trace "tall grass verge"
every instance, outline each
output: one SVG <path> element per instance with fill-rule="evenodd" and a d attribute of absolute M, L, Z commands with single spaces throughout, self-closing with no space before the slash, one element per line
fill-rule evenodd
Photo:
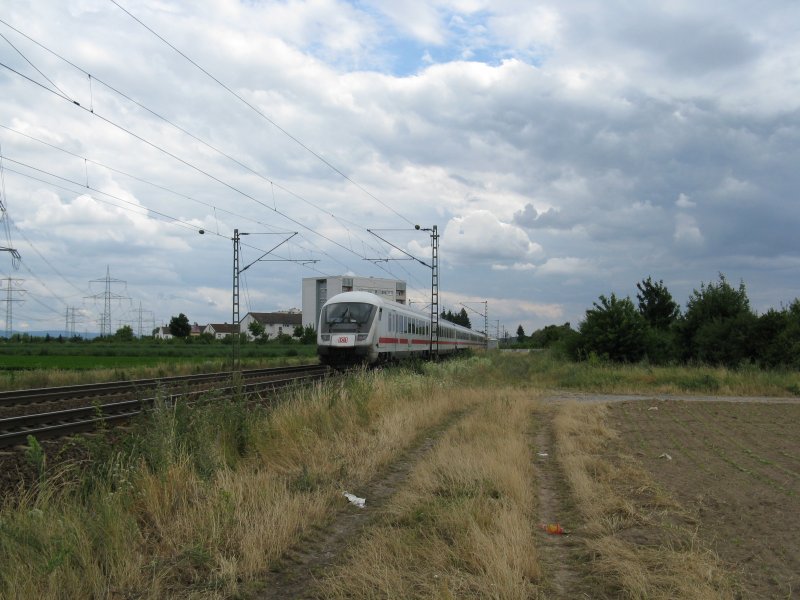
<path fill-rule="evenodd" d="M 341 492 L 369 479 L 412 443 L 418 434 L 464 406 L 464 398 L 432 379 L 399 372 L 390 375 L 362 373 L 304 391 L 298 390 L 273 410 L 248 406 L 240 398 L 208 398 L 195 406 L 162 402 L 130 434 L 110 447 L 101 440 L 87 442 L 88 461 L 57 475 L 52 473 L 15 503 L 0 507 L 0 598 L 166 597 L 227 598 L 238 594 L 249 582 L 261 579 L 272 564 L 310 528 L 324 523 L 342 500 Z"/>
<path fill-rule="evenodd" d="M 478 404 L 478 408 L 447 431 L 431 452 L 413 471 L 406 486 L 391 500 L 384 518 L 367 532 L 348 554 L 350 560 L 321 582 L 320 595 L 327 598 L 529 598 L 538 596 L 537 582 L 541 575 L 534 539 L 535 504 L 534 475 L 529 439 L 532 409 L 536 401 L 530 393 L 505 388 L 499 390 L 463 389 L 458 392 L 465 402 Z M 459 368 L 453 363 L 444 368 Z"/>
<path fill-rule="evenodd" d="M 625 364 L 596 361 L 573 362 L 556 356 L 549 352 L 513 353 L 493 351 L 479 354 L 469 359 L 425 366 L 429 373 L 443 372 L 466 384 L 475 386 L 496 385 L 529 386 L 600 393 L 641 394 L 651 393 L 680 395 L 769 396 L 783 397 L 800 396 L 800 372 L 788 370 L 766 370 L 747 364 L 735 369 L 697 365 L 677 366 L 654 366 L 646 364 Z"/>
<path fill-rule="evenodd" d="M 616 435 L 605 423 L 606 406 L 571 403 L 558 407 L 554 422 L 557 458 L 571 489 L 574 500 L 585 521 L 580 539 L 589 559 L 589 566 L 598 596 L 618 598 L 663 599 L 681 598 L 705 600 L 735 597 L 732 586 L 716 555 L 698 543 L 693 524 L 674 501 L 650 479 L 649 475 L 631 459 L 610 460 L 608 456 L 618 456 L 618 450 L 612 446 Z"/>

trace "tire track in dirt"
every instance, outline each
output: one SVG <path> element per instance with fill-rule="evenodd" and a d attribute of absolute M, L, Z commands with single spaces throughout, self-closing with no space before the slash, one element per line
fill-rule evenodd
<path fill-rule="evenodd" d="M 330 524 L 305 537 L 300 543 L 285 553 L 279 564 L 267 578 L 264 588 L 257 596 L 260 600 L 285 599 L 318 599 L 314 586 L 327 569 L 335 565 L 346 552 L 346 548 L 355 540 L 368 524 L 378 518 L 386 504 L 408 477 L 413 468 L 434 446 L 438 438 L 465 415 L 468 411 L 456 411 L 443 422 L 430 428 L 418 438 L 417 442 L 398 459 L 362 488 L 348 491 L 366 499 L 366 506 L 361 509 L 349 504 L 336 512 Z M 342 497 L 343 504 L 348 502 Z"/>
<path fill-rule="evenodd" d="M 544 408 L 536 411 L 534 418 L 538 420 L 533 439 L 536 466 L 538 497 L 538 511 L 541 523 L 559 523 L 569 531 L 571 526 L 578 522 L 577 512 L 569 500 L 568 485 L 558 465 L 555 455 L 555 441 L 552 421 L 554 414 L 553 408 Z M 538 534 L 537 545 L 544 574 L 542 583 L 548 599 L 573 599 L 582 597 L 582 575 L 574 566 L 577 561 L 577 543 L 573 538 L 574 534 L 564 535 L 549 535 L 539 529 Z"/>

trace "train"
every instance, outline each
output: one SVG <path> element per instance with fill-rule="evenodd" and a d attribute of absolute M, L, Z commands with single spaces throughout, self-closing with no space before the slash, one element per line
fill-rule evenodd
<path fill-rule="evenodd" d="M 321 363 L 337 368 L 361 364 L 373 365 L 396 362 L 413 357 L 431 359 L 431 351 L 440 356 L 456 354 L 469 349 L 484 348 L 486 343 L 485 336 L 468 328 L 439 319 L 439 335 L 438 344 L 435 338 L 431 349 L 431 315 L 392 301 L 388 301 L 370 292 L 353 291 L 341 293 L 327 300 L 321 310 L 317 330 L 317 352 Z"/>

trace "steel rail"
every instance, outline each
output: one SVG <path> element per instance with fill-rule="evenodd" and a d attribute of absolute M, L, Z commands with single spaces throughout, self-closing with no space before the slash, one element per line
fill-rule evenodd
<path fill-rule="evenodd" d="M 107 382 L 69 386 L 15 390 L 0 392 L 0 407 L 10 407 L 71 399 L 85 397 L 131 393 L 158 386 L 171 388 L 182 384 L 200 384 L 229 379 L 233 376 L 233 372 L 210 373 L 124 381 Z M 279 367 L 241 371 L 242 376 L 247 379 L 298 372 L 303 372 L 316 365 L 299 365 L 301 366 Z"/>
<path fill-rule="evenodd" d="M 96 406 L 92 406 L 0 419 L 0 448 L 25 443 L 30 434 L 38 440 L 62 437 L 72 434 L 95 430 L 101 425 L 120 423 L 151 409 L 159 397 L 128 400 Z M 227 386 L 210 390 L 197 390 L 185 393 L 168 395 L 168 401 L 173 402 L 188 398 L 196 398 L 208 392 L 222 393 L 238 391 L 246 396 L 259 395 L 266 391 L 273 391 L 295 384 L 307 383 L 324 379 L 328 370 L 315 366 L 293 377 Z"/>

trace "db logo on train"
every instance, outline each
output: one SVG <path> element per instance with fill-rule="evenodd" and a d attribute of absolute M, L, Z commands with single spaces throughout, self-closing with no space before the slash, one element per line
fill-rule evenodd
<path fill-rule="evenodd" d="M 349 339 L 347 336 L 340 336 L 338 339 L 338 343 L 340 343 L 344 344 L 348 343 Z"/>

